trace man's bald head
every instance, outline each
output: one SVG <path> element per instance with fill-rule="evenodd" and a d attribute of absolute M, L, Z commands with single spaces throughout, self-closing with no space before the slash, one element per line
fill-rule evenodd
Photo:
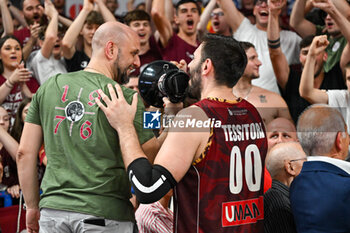
<path fill-rule="evenodd" d="M 89 63 L 88 68 L 98 71 L 111 78 L 121 84 L 125 83 L 131 71 L 140 66 L 140 60 L 138 55 L 140 50 L 140 43 L 138 35 L 129 27 L 118 22 L 108 22 L 101 25 L 96 31 L 92 40 L 92 55 Z"/>
<path fill-rule="evenodd" d="M 341 114 L 337 109 L 329 107 L 328 105 L 323 105 L 319 104 L 317 105 L 313 105 L 304 111 L 299 118 L 297 126 L 298 137 L 301 144 L 305 152 L 310 156 L 315 155 L 326 155 L 331 151 L 334 146 L 335 142 L 338 132 L 342 132 L 342 135 L 346 137 L 347 135 L 347 128 L 344 120 Z"/>
<path fill-rule="evenodd" d="M 280 117 L 273 120 L 267 125 L 266 130 L 267 128 L 268 147 L 269 149 L 273 147 L 275 145 L 282 142 L 297 141 L 296 129 L 293 123 L 289 120 L 285 118 Z"/>
<path fill-rule="evenodd" d="M 287 142 L 285 143 L 280 143 L 271 148 L 268 153 L 266 159 L 266 167 L 270 174 L 273 179 L 278 179 L 278 177 L 283 177 L 287 172 L 285 165 L 287 163 L 300 163 L 298 164 L 294 164 L 295 168 L 295 176 L 299 174 L 303 163 L 306 159 L 306 155 L 301 146 L 298 142 Z"/>
<path fill-rule="evenodd" d="M 118 47 L 118 48 L 122 47 L 125 43 L 129 42 L 132 40 L 138 40 L 138 37 L 136 33 L 126 25 L 122 24 L 118 22 L 107 22 L 103 24 L 96 30 L 96 31 L 93 37 L 92 42 L 92 51 L 96 53 L 97 52 L 104 48 L 107 42 L 110 41 L 114 42 Z"/>

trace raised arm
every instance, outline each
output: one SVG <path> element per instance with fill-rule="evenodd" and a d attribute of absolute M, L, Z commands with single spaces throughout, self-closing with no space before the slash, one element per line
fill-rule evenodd
<path fill-rule="evenodd" d="M 58 17 L 58 21 L 67 27 L 71 27 L 69 26 L 71 25 L 73 21 L 67 18 L 60 15 Z"/>
<path fill-rule="evenodd" d="M 103 17 L 103 18 L 105 22 L 112 21 L 117 21 L 115 17 L 112 13 L 107 7 L 103 0 L 94 0 L 94 1 L 97 5 L 99 9 L 99 11 Z"/>
<path fill-rule="evenodd" d="M 127 3 L 127 10 L 130 11 L 134 10 L 136 8 L 134 6 L 135 0 L 128 0 Z"/>
<path fill-rule="evenodd" d="M 309 50 L 304 68 L 302 74 L 299 88 L 300 96 L 304 98 L 312 104 L 317 103 L 321 103 L 328 104 L 328 96 L 326 92 L 320 89 L 314 88 L 314 78 L 316 59 L 321 53 L 325 50 L 329 43 L 326 35 L 321 35 L 323 36 L 318 36 L 314 38 Z"/>
<path fill-rule="evenodd" d="M 344 75 L 345 75 L 344 69 L 346 64 L 350 61 L 349 43 L 350 41 L 350 23 L 346 18 L 340 11 L 338 7 L 337 8 L 335 2 L 338 2 L 336 1 L 326 0 L 323 2 L 313 2 L 314 7 L 320 8 L 322 10 L 328 13 L 338 26 L 342 34 L 346 39 L 347 41 L 347 45 L 344 49 L 341 57 L 340 64 L 341 67 Z"/>
<path fill-rule="evenodd" d="M 160 40 L 164 48 L 165 47 L 166 47 L 169 41 L 173 34 L 171 23 L 166 14 L 165 9 L 165 0 L 153 0 L 152 4 L 151 15 L 154 23 L 159 33 Z"/>
<path fill-rule="evenodd" d="M 164 10 L 165 14 L 165 16 L 169 21 L 171 26 L 174 20 L 175 12 L 175 10 L 172 0 L 165 0 L 164 6 L 165 6 Z"/>
<path fill-rule="evenodd" d="M 16 7 L 11 4 L 9 5 L 8 6 L 8 7 L 13 17 L 18 20 L 23 27 L 28 27 L 28 25 L 24 17 L 23 12 Z"/>
<path fill-rule="evenodd" d="M 217 0 L 218 5 L 219 4 L 225 15 L 225 17 L 233 32 L 235 32 L 238 28 L 242 22 L 244 18 L 244 16 L 236 7 L 233 1 L 231 0 Z"/>
<path fill-rule="evenodd" d="M 334 3 L 338 1 L 324 0 L 322 1 L 324 2 L 313 2 L 313 6 L 322 10 L 328 13 L 338 26 L 342 34 L 346 39 L 349 43 L 350 39 L 350 23 L 347 19 L 334 4 Z M 340 3 L 343 0 L 339 0 Z"/>
<path fill-rule="evenodd" d="M 14 30 L 14 27 L 12 18 L 9 10 L 7 4 L 7 0 L 0 0 L 0 2 L 1 14 L 4 31 L 4 35 L 8 35 L 13 34 Z"/>
<path fill-rule="evenodd" d="M 346 74 L 345 70 L 347 65 L 350 61 L 350 45 L 349 40 L 342 53 L 342 54 L 340 62 L 340 66 L 342 70 L 343 74 L 343 75 L 347 75 Z"/>
<path fill-rule="evenodd" d="M 152 3 L 154 1 L 150 0 L 145 0 L 145 11 L 150 15 L 151 15 Z"/>
<path fill-rule="evenodd" d="M 309 21 L 305 19 L 305 9 L 306 1 L 308 0 L 296 0 L 293 7 L 290 19 L 290 24 L 296 31 L 303 38 L 309 35 L 313 35 L 316 34 L 316 26 L 312 23 Z"/>
<path fill-rule="evenodd" d="M 269 2 L 269 14 L 267 32 L 269 52 L 271 61 L 278 85 L 284 90 L 288 81 L 290 69 L 286 57 L 282 51 L 280 44 L 280 38 L 279 15 L 281 10 L 286 3 L 286 0 L 275 0 Z"/>
<path fill-rule="evenodd" d="M 332 2 L 334 5 L 340 12 L 345 18 L 350 19 L 350 4 L 345 0 L 332 0 Z"/>
<path fill-rule="evenodd" d="M 199 38 L 202 38 L 207 32 L 207 25 L 210 19 L 210 16 L 216 5 L 216 0 L 210 0 L 209 2 L 202 13 L 200 17 L 200 20 L 197 26 L 197 30 L 199 34 Z"/>
<path fill-rule="evenodd" d="M 47 28 L 45 32 L 45 38 L 43 44 L 41 48 L 41 52 L 44 57 L 48 59 L 50 58 L 51 54 L 57 38 L 58 28 L 58 13 L 51 0 L 45 0 L 45 8 L 44 12 L 47 17 L 49 18 L 49 23 Z"/>
<path fill-rule="evenodd" d="M 29 39 L 25 45 L 24 44 L 23 51 L 23 57 L 24 61 L 26 61 L 32 51 L 34 45 L 35 46 L 37 43 L 37 39 L 38 41 L 39 34 L 42 28 L 43 27 L 39 24 L 35 22 L 34 24 L 29 26 L 30 30 L 30 34 L 31 34 Z"/>
<path fill-rule="evenodd" d="M 93 9 L 94 6 L 92 1 L 90 0 L 84 0 L 84 4 L 82 9 L 77 17 L 73 22 L 66 32 L 65 35 L 62 40 L 62 46 L 63 56 L 67 59 L 71 59 L 76 51 L 75 46 L 76 43 L 79 35 L 83 27 L 85 20 L 88 15 Z"/>

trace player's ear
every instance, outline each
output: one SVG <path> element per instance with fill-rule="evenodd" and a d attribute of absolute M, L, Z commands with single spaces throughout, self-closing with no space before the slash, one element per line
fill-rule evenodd
<path fill-rule="evenodd" d="M 202 75 L 206 75 L 212 71 L 213 67 L 213 65 L 211 59 L 208 58 L 203 62 L 202 67 Z"/>

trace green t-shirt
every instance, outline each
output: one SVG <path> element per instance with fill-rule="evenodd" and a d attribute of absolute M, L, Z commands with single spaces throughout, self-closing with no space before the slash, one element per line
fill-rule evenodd
<path fill-rule="evenodd" d="M 347 43 L 347 41 L 344 36 L 342 36 L 335 38 L 331 38 L 327 33 L 327 37 L 329 41 L 330 42 L 325 51 L 326 51 L 328 56 L 327 60 L 324 64 L 324 69 L 326 73 L 327 73 L 340 61 L 342 53 Z M 320 35 L 324 34 L 323 31 L 324 26 L 317 25 L 316 28 L 316 35 Z"/>
<path fill-rule="evenodd" d="M 110 125 L 102 110 L 98 108 L 95 99 L 98 95 L 97 90 L 101 89 L 109 96 L 107 85 L 109 83 L 115 84 L 116 82 L 100 74 L 82 71 L 72 73 L 53 76 L 40 87 L 34 96 L 27 116 L 25 121 L 42 126 L 46 153 L 48 161 L 41 187 L 44 192 L 41 196 L 40 207 L 71 211 L 93 215 L 120 221 L 134 221 L 133 207 L 129 200 L 130 196 L 130 184 L 125 169 L 121 154 L 117 132 Z M 135 118 L 134 123 L 141 145 L 154 136 L 151 130 L 143 129 L 142 118 L 144 110 L 143 103 L 139 97 L 138 108 Z M 134 92 L 133 90 L 122 87 L 126 100 L 131 103 Z"/>

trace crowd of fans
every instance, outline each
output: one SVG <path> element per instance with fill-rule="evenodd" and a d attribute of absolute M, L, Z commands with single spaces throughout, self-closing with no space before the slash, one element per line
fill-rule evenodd
<path fill-rule="evenodd" d="M 295 126 L 302 112 L 313 103 L 327 104 L 335 108 L 339 108 L 350 132 L 350 45 L 350 2 L 346 0 L 212 0 L 205 2 L 198 0 L 182 0 L 174 2 L 170 0 L 148 0 L 144 3 L 135 6 L 133 0 L 127 1 L 128 12 L 122 15 L 115 15 L 118 5 L 117 0 L 84 0 L 83 7 L 75 19 L 67 18 L 64 10 L 65 2 L 61 0 L 46 0 L 42 3 L 38 0 L 22 0 L 17 8 L 11 0 L 0 0 L 0 6 L 2 22 L 0 45 L 0 177 L 1 184 L 6 185 L 6 191 L 18 202 L 20 191 L 16 165 L 16 155 L 26 115 L 33 95 L 51 77 L 61 73 L 73 72 L 85 69 L 92 55 L 92 38 L 98 27 L 107 21 L 119 21 L 124 23 L 137 33 L 140 41 L 140 67 L 131 67 L 130 77 L 120 76 L 118 82 L 137 91 L 138 77 L 147 64 L 155 60 L 182 61 L 191 62 L 195 50 L 200 44 L 204 34 L 215 33 L 227 36 L 232 36 L 240 42 L 246 53 L 248 61 L 244 74 L 233 90 L 234 95 L 250 102 L 257 108 L 267 127 L 270 152 L 266 159 L 267 169 L 271 174 L 273 188 L 282 190 L 288 197 L 281 202 L 287 205 L 287 215 L 282 217 L 286 212 L 274 212 L 276 193 L 272 188 L 267 194 L 268 208 L 265 217 L 269 226 L 264 228 L 268 232 L 276 232 L 276 225 L 280 224 L 279 232 L 295 232 L 306 226 L 295 226 L 288 196 L 291 183 L 300 172 L 304 159 L 311 154 L 303 152 L 297 138 Z M 162 224 L 150 224 L 148 219 L 144 220 L 142 216 L 162 217 L 164 225 L 160 232 L 170 232 L 172 213 L 167 207 L 170 199 L 167 197 L 149 207 L 142 205 L 136 214 L 141 232 L 158 232 L 149 230 Z M 43 177 L 47 161 L 43 145 L 38 156 L 39 180 Z M 293 143 L 271 149 L 274 145 L 291 140 Z M 305 214 L 297 207 L 293 207 L 297 214 Z M 296 163 L 283 165 L 283 160 Z M 299 199 L 293 198 L 294 203 L 298 203 Z M 302 220 L 299 215 L 297 225 Z"/>

